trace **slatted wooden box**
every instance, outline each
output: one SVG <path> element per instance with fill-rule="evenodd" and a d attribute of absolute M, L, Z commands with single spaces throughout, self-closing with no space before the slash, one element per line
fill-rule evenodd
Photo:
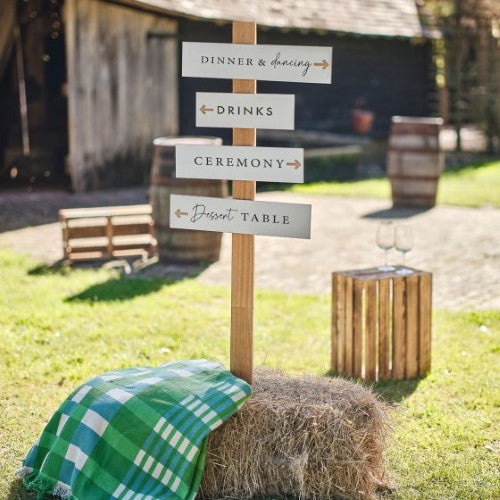
<path fill-rule="evenodd" d="M 133 256 L 149 257 L 158 251 L 154 232 L 154 227 L 151 204 L 119 206 L 65 209 L 59 211 L 59 216 L 62 232 L 64 259 L 69 260 L 86 260 Z"/>
<path fill-rule="evenodd" d="M 392 272 L 382 272 L 374 268 L 368 269 L 338 272 L 332 274 L 332 322 L 331 367 L 333 372 L 370 381 L 393 379 L 409 379 L 425 375 L 430 371 L 431 360 L 432 273 L 412 269 L 412 274 L 402 275 Z"/>

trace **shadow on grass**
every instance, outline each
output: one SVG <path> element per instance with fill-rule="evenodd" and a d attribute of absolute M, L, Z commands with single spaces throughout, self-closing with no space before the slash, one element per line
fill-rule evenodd
<path fill-rule="evenodd" d="M 72 270 L 70 266 L 66 264 L 62 261 L 58 261 L 53 264 L 49 265 L 45 264 L 40 264 L 29 270 L 27 274 L 31 276 L 48 276 L 57 274 L 62 275 L 68 275 Z"/>
<path fill-rule="evenodd" d="M 95 270 L 102 269 L 113 269 L 120 272 L 130 273 L 135 262 L 124 259 L 106 260 L 105 261 L 93 260 L 77 262 L 71 262 L 63 260 L 56 261 L 52 264 L 40 264 L 29 270 L 27 274 L 33 276 L 70 275 L 73 270 L 91 269 Z"/>
<path fill-rule="evenodd" d="M 413 379 L 411 380 L 397 380 L 381 381 L 374 383 L 370 388 L 387 402 L 401 402 L 413 393 L 417 389 L 421 379 Z"/>
<path fill-rule="evenodd" d="M 36 497 L 36 493 L 27 491 L 22 483 L 21 479 L 14 479 L 10 484 L 8 495 L 8 500 L 34 500 Z M 51 496 L 47 498 L 55 498 Z"/>
<path fill-rule="evenodd" d="M 156 278 L 128 277 L 119 277 L 117 278 L 112 278 L 104 282 L 93 285 L 79 293 L 66 298 L 65 302 L 73 303 L 74 302 L 85 302 L 90 303 L 99 302 L 122 301 L 133 299 L 138 296 L 147 295 L 158 291 L 164 286 L 172 284 L 174 280 L 167 280 Z"/>
<path fill-rule="evenodd" d="M 400 403 L 409 396 L 417 389 L 421 379 L 401 380 L 393 380 L 381 381 L 373 383 L 365 383 L 359 379 L 349 377 L 330 371 L 324 375 L 331 377 L 341 377 L 346 378 L 353 382 L 361 384 L 368 387 L 388 403 Z"/>
<path fill-rule="evenodd" d="M 27 274 L 31 276 L 70 275 L 75 269 L 105 269 L 117 271 L 120 275 L 111 277 L 106 281 L 95 284 L 80 292 L 66 298 L 64 302 L 86 302 L 90 303 L 102 301 L 123 301 L 132 299 L 136 297 L 153 293 L 158 291 L 165 286 L 171 285 L 182 280 L 196 277 L 208 267 L 209 263 L 189 264 L 174 264 L 160 263 L 155 260 L 136 265 L 140 261 L 130 263 L 124 260 L 117 260 L 104 263 L 96 261 L 92 262 L 81 262 L 69 264 L 63 261 L 59 261 L 51 265 L 41 264 L 29 270 Z"/>
<path fill-rule="evenodd" d="M 181 265 L 157 263 L 143 269 L 134 271 L 132 274 L 126 274 L 111 278 L 106 281 L 92 285 L 86 289 L 65 299 L 65 302 L 83 302 L 92 303 L 101 301 L 105 302 L 114 301 L 123 301 L 132 299 L 138 296 L 147 295 L 158 291 L 164 287 L 186 279 L 194 278 L 207 268 L 209 264 L 191 264 Z"/>
<path fill-rule="evenodd" d="M 386 209 L 368 213 L 363 215 L 362 218 L 369 219 L 405 219 L 413 217 L 429 211 L 433 207 L 425 208 L 396 207 L 393 207 Z"/>
<path fill-rule="evenodd" d="M 494 161 L 498 161 L 498 155 L 481 155 L 481 158 L 475 161 L 461 163 L 456 165 L 446 166 L 443 173 L 447 175 L 452 175 L 455 173 L 459 173 L 464 170 L 471 169 L 476 169 L 487 166 L 489 164 Z"/>

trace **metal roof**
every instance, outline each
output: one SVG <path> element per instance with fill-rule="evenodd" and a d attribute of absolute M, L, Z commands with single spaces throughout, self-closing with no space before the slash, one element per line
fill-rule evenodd
<path fill-rule="evenodd" d="M 409 38 L 427 38 L 436 36 L 436 34 L 424 26 L 415 0 L 209 0 L 114 0 L 120 3 L 168 14 L 202 20 L 221 21 L 243 20 L 256 22 L 260 25 L 270 27 L 340 32 L 363 35 L 400 37 Z"/>

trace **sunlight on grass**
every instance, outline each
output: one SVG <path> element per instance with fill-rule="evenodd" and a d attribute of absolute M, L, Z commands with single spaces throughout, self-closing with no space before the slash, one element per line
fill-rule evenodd
<path fill-rule="evenodd" d="M 500 208 L 500 161 L 493 161 L 481 165 L 447 170 L 443 173 L 439 182 L 437 203 L 442 204 L 469 206 L 478 206 L 491 205 Z M 322 182 L 299 185 L 295 185 L 290 188 L 292 192 L 316 195 L 330 195 L 390 199 L 391 195 L 390 184 L 387 178 L 378 178 L 347 182 Z"/>
<path fill-rule="evenodd" d="M 0 252 L 0 333 L 2 340 L 0 359 L 0 498 L 30 498 L 14 480 L 14 471 L 48 419 L 70 390 L 86 379 L 108 370 L 140 365 L 155 365 L 176 359 L 206 357 L 228 364 L 230 295 L 228 287 L 204 285 L 190 279 L 174 282 L 145 278 L 125 278 L 110 270 L 45 270 L 28 258 Z M 452 313 L 440 311 L 434 315 L 433 371 L 426 379 L 419 381 L 382 383 L 374 387 L 389 401 L 402 401 L 394 407 L 395 440 L 388 454 L 400 498 L 494 498 L 499 486 L 497 477 L 499 432 L 495 425 L 498 419 L 499 385 L 498 355 L 500 312 Z M 256 295 L 255 344 L 255 365 L 277 366 L 289 372 L 325 374 L 329 367 L 330 297 L 258 291 Z"/>

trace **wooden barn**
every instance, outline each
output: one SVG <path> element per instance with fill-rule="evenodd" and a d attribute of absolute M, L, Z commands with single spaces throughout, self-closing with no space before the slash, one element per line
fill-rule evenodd
<path fill-rule="evenodd" d="M 277 0 L 262 2 L 254 0 L 1 0 L 0 8 L 0 183 L 49 182 L 82 191 L 147 182 L 151 158 L 152 138 L 168 135 L 214 134 L 228 138 L 227 131 L 196 128 L 194 124 L 194 91 L 230 91 L 230 81 L 180 78 L 181 41 L 231 41 L 231 19 L 255 20 L 259 23 L 258 43 L 318 45 L 334 46 L 333 85 L 315 85 L 259 82 L 258 92 L 296 93 L 296 129 L 350 135 L 352 109 L 360 105 L 376 114 L 372 136 L 382 137 L 387 134 L 390 117 L 395 114 L 430 115 L 437 105 L 432 60 L 433 35 L 427 28 L 414 0 L 307 0 Z"/>

